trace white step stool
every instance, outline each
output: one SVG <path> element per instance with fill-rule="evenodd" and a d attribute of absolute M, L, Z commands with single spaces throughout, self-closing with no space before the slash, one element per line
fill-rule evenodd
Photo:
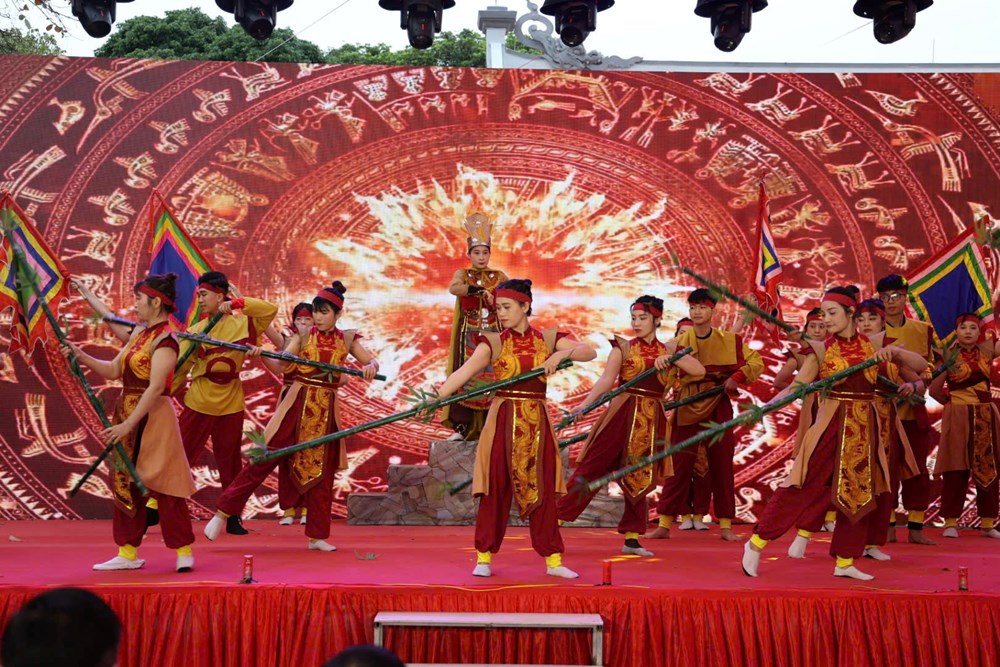
<path fill-rule="evenodd" d="M 383 637 L 383 628 L 387 626 L 403 626 L 485 628 L 509 627 L 518 628 L 558 628 L 571 629 L 588 628 L 592 630 L 591 666 L 603 666 L 603 620 L 599 614 L 526 613 L 471 613 L 431 612 L 377 612 L 374 621 L 374 644 L 382 647 Z M 422 667 L 412 663 L 409 667 Z M 439 663 L 437 667 L 446 667 Z"/>

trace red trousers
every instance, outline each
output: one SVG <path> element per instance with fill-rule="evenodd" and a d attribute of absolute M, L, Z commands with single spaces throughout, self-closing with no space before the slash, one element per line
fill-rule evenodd
<path fill-rule="evenodd" d="M 691 481 L 688 502 L 691 514 L 698 515 L 705 515 L 709 513 L 711 499 L 712 495 L 711 480 L 708 473 L 703 476 L 693 473 Z"/>
<path fill-rule="evenodd" d="M 194 543 L 194 537 L 186 499 L 162 494 L 150 491 L 150 497 L 157 499 L 162 535 L 166 546 L 172 550 Z M 146 521 L 146 498 L 140 495 L 135 486 L 131 484 L 130 489 L 133 503 L 136 508 L 135 516 L 130 516 L 119 508 L 116 503 L 113 507 L 113 515 L 112 524 L 115 543 L 119 546 L 129 545 L 138 548 L 141 544 L 147 528 Z"/>
<path fill-rule="evenodd" d="M 332 488 L 338 461 L 338 443 L 324 445 L 327 454 L 324 466 L 325 473 L 321 479 L 301 495 L 302 504 L 307 510 L 305 533 L 310 539 L 327 539 L 330 535 L 331 517 Z M 232 516 L 240 514 L 249 498 L 279 464 L 280 459 L 260 464 L 247 465 L 219 498 L 217 506 L 220 511 Z"/>
<path fill-rule="evenodd" d="M 225 490 L 234 480 L 242 468 L 241 446 L 243 435 L 244 412 L 218 416 L 203 414 L 186 406 L 178 419 L 182 438 L 189 463 L 193 468 L 210 436 L 218 470 L 221 488 Z"/>
<path fill-rule="evenodd" d="M 769 541 L 780 537 L 793 527 L 797 527 L 814 532 L 822 525 L 823 518 L 831 503 L 831 488 L 835 463 L 839 430 L 839 418 L 835 418 L 818 443 L 809 461 L 805 479 L 801 487 L 779 487 L 768 501 L 763 514 L 755 530 L 760 537 Z M 856 558 L 863 556 L 870 522 L 875 512 L 870 512 L 854 523 L 838 509 L 835 529 L 831 543 L 830 552 L 833 557 Z M 887 525 L 882 523 L 883 533 L 887 532 Z"/>
<path fill-rule="evenodd" d="M 475 529 L 475 548 L 480 552 L 497 553 L 500 549 L 507 527 L 513 499 L 513 487 L 510 471 L 510 455 L 504 434 L 510 430 L 509 403 L 500 407 L 495 440 L 491 451 L 488 494 L 480 496 Z M 544 557 L 565 551 L 559 530 L 557 516 L 557 503 L 555 495 L 555 459 L 558 449 L 550 439 L 546 430 L 543 435 L 540 451 L 542 471 L 542 486 L 539 490 L 540 502 L 528 516 L 531 542 L 535 551 Z"/>
<path fill-rule="evenodd" d="M 903 507 L 908 511 L 926 511 L 930 504 L 930 478 L 927 466 L 927 460 L 931 451 L 936 444 L 939 436 L 936 431 L 928 426 L 922 425 L 922 420 L 913 419 L 902 422 L 913 453 L 921 473 L 901 482 Z M 900 483 L 898 477 L 891 491 L 894 498 L 898 497 Z"/>
<path fill-rule="evenodd" d="M 278 471 L 278 497 L 279 507 L 284 510 L 304 507 L 304 497 L 292 480 L 288 458 L 283 458 L 279 460 Z"/>
<path fill-rule="evenodd" d="M 713 500 L 714 516 L 718 519 L 735 519 L 734 460 L 736 439 L 731 430 L 725 433 L 720 441 L 708 447 L 708 459 L 709 467 L 708 482 Z M 691 486 L 696 460 L 695 448 L 691 447 L 672 455 L 673 476 L 665 480 L 660 498 L 655 508 L 660 516 L 675 516 L 689 513 Z M 671 445 L 676 444 L 704 430 L 699 424 L 675 425 L 671 432 Z M 732 419 L 732 407 L 727 397 L 723 399 L 711 419 L 719 423 Z"/>
<path fill-rule="evenodd" d="M 943 473 L 943 486 L 941 500 L 941 517 L 958 519 L 964 510 L 968 487 L 971 474 L 969 470 L 957 470 Z M 987 487 L 981 487 L 977 484 L 973 484 L 976 494 L 976 507 L 979 518 L 996 518 L 998 514 L 998 488 L 1000 488 L 1000 480 L 996 479 Z"/>
<path fill-rule="evenodd" d="M 621 439 L 601 439 L 594 442 L 587 451 L 584 460 L 578 462 L 577 467 L 567 484 L 569 492 L 557 501 L 557 519 L 568 522 L 576 520 L 589 504 L 598 491 L 589 491 L 582 484 L 589 480 L 594 480 L 619 467 L 622 459 L 623 449 L 626 443 Z M 644 533 L 648 522 L 648 505 L 645 493 L 635 499 L 623 491 L 625 502 L 624 512 L 618 526 L 618 532 L 622 534 L 629 532 Z"/>

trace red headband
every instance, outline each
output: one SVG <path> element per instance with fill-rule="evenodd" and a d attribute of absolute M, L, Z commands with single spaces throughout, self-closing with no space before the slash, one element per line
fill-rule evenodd
<path fill-rule="evenodd" d="M 714 308 L 718 303 L 708 298 L 700 299 L 688 302 L 689 306 L 696 305 L 702 305 Z"/>
<path fill-rule="evenodd" d="M 137 291 L 146 295 L 150 298 L 159 298 L 164 306 L 175 307 L 175 302 L 163 293 L 144 283 L 139 286 Z"/>
<path fill-rule="evenodd" d="M 506 288 L 503 288 L 495 290 L 494 295 L 495 298 L 508 298 L 523 303 L 531 303 L 531 297 L 523 293 L 516 290 Z"/>
<path fill-rule="evenodd" d="M 831 291 L 824 294 L 822 301 L 832 301 L 849 308 L 856 308 L 858 305 L 857 301 L 852 297 L 836 292 Z"/>
<path fill-rule="evenodd" d="M 217 293 L 225 295 L 226 291 L 214 285 L 207 282 L 198 283 L 197 289 L 204 289 L 208 291 Z"/>
<path fill-rule="evenodd" d="M 291 319 L 294 321 L 298 316 L 299 318 L 299 313 L 304 311 L 308 317 L 313 317 L 313 312 L 306 305 L 301 304 L 292 311 L 292 315 Z"/>
<path fill-rule="evenodd" d="M 981 322 L 981 318 L 977 315 L 973 314 L 964 314 L 959 316 L 956 320 L 956 328 L 963 323 L 968 321 L 973 322 L 980 326 Z"/>
<path fill-rule="evenodd" d="M 654 317 L 662 317 L 662 310 L 656 308 L 650 304 L 644 303 L 635 303 L 631 306 L 631 310 L 637 310 L 647 312 Z"/>
<path fill-rule="evenodd" d="M 825 320 L 822 314 L 809 314 L 806 318 L 806 324 L 816 321 L 820 321 L 821 322 Z"/>
<path fill-rule="evenodd" d="M 875 314 L 885 319 L 886 314 L 884 309 L 877 306 L 871 305 L 865 305 L 860 307 L 859 308 L 856 314 L 867 313 L 865 312 Z"/>
<path fill-rule="evenodd" d="M 325 300 L 333 304 L 338 308 L 343 308 L 343 297 L 329 288 L 323 288 L 317 293 L 316 298 Z"/>

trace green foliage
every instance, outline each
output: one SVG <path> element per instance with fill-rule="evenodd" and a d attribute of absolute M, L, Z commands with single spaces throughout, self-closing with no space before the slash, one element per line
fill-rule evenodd
<path fill-rule="evenodd" d="M 114 58 L 149 58 L 183 60 L 253 61 L 259 58 L 267 62 L 324 63 L 322 51 L 313 43 L 296 38 L 290 28 L 277 29 L 268 40 L 258 41 L 251 37 L 239 25 L 227 23 L 222 17 L 211 18 L 198 7 L 166 12 L 166 17 L 139 16 L 117 24 L 112 34 L 103 45 L 95 50 L 96 56 Z"/>
<path fill-rule="evenodd" d="M 0 28 L 0 53 L 5 54 L 38 55 L 61 55 L 63 52 L 50 32 L 40 32 L 30 27 L 23 30 L 16 27 Z"/>
<path fill-rule="evenodd" d="M 436 35 L 432 46 L 424 50 L 409 48 L 395 51 L 385 44 L 346 44 L 327 52 L 325 61 L 331 64 L 356 64 L 397 66 L 486 67 L 486 49 L 485 36 L 469 29 L 464 29 L 460 33 L 444 32 Z"/>

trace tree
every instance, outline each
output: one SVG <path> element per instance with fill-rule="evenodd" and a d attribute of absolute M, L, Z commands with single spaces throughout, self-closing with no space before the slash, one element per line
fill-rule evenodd
<path fill-rule="evenodd" d="M 327 52 L 326 61 L 332 64 L 359 64 L 409 66 L 485 67 L 486 59 L 485 35 L 464 28 L 460 33 L 443 32 L 436 36 L 431 48 L 421 50 L 410 48 L 394 51 L 387 44 L 346 44 Z"/>
<path fill-rule="evenodd" d="M 60 55 L 64 52 L 58 45 L 54 37 L 48 33 L 43 33 L 29 28 L 24 30 L 14 27 L 0 29 L 0 53 L 6 54 L 43 55 Z"/>
<path fill-rule="evenodd" d="M 275 30 L 267 40 L 258 41 L 251 37 L 239 25 L 230 25 L 221 17 L 210 17 L 197 7 L 166 12 L 165 18 L 142 16 L 129 19 L 118 25 L 105 43 L 95 50 L 96 56 L 116 58 L 149 58 L 185 60 L 253 61 L 259 58 L 268 62 L 290 62 L 325 63 L 322 51 L 313 43 L 296 38 L 288 28 Z"/>

